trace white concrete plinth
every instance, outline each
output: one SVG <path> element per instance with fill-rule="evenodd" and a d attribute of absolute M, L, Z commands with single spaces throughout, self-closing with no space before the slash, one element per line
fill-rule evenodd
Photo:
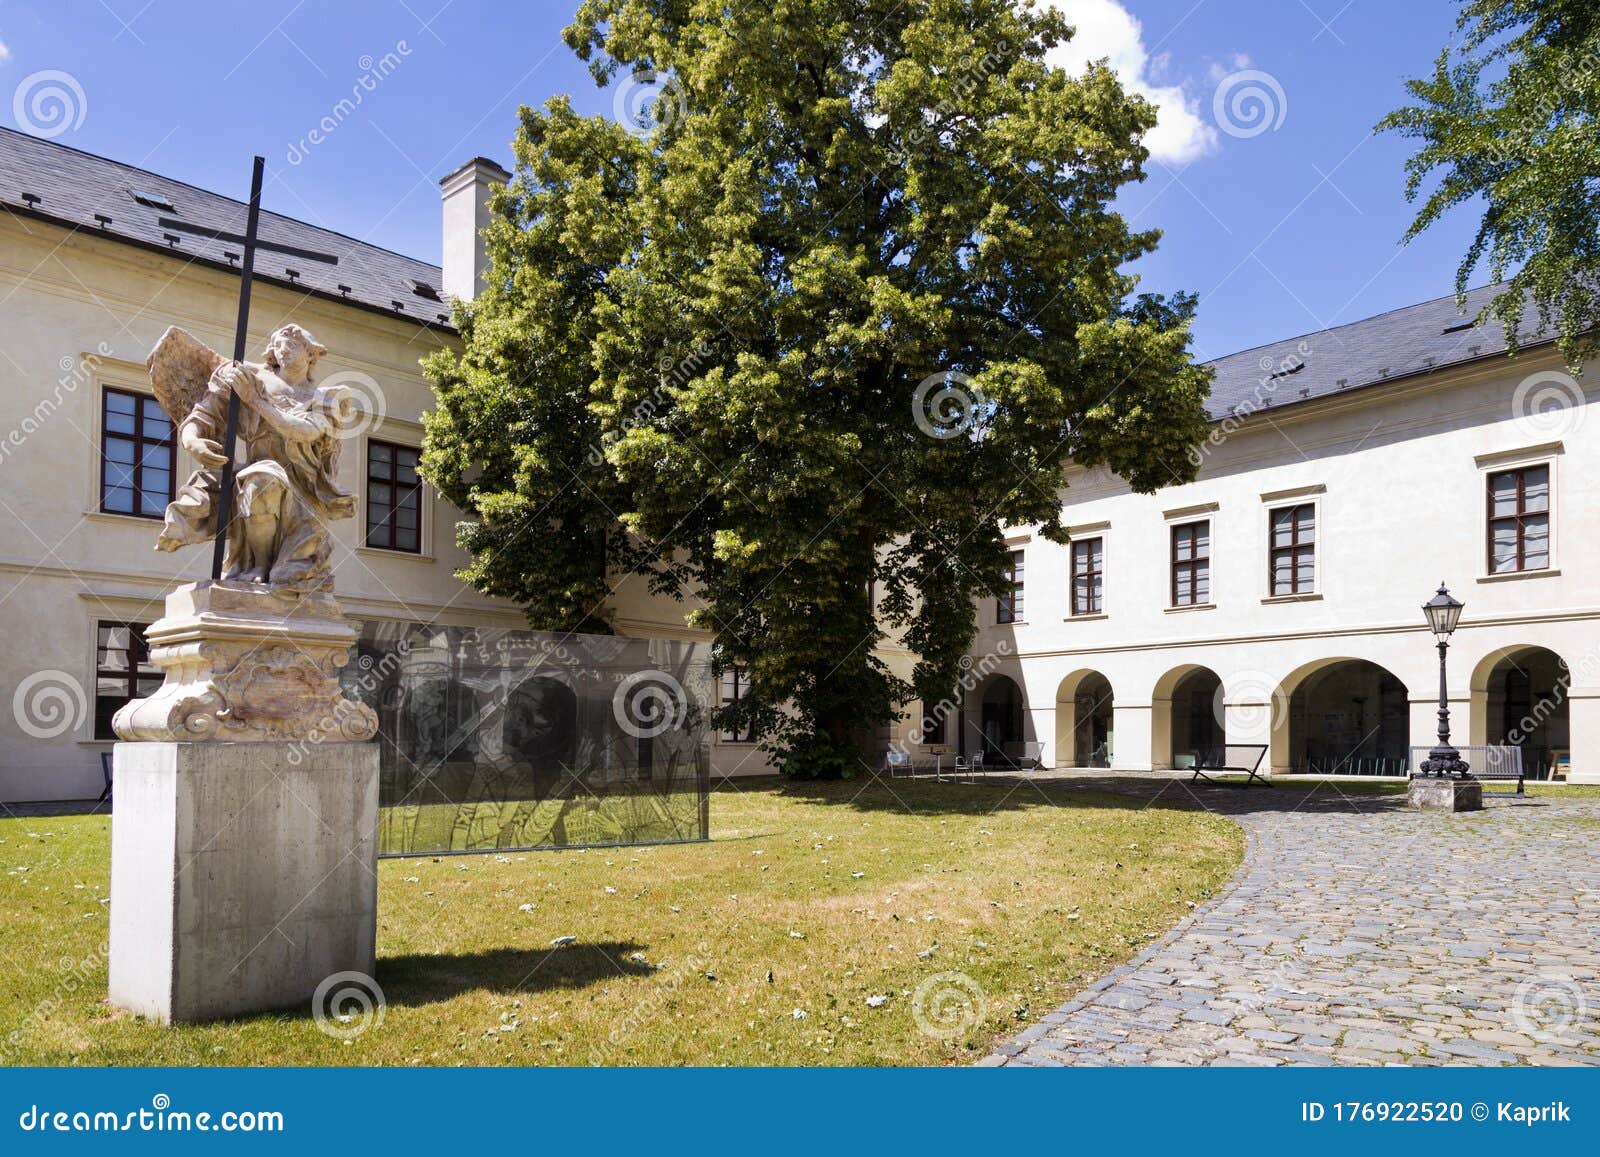
<path fill-rule="evenodd" d="M 165 1023 L 195 1022 L 297 1007 L 308 1008 L 317 985 L 335 972 L 355 971 L 371 975 L 375 965 L 378 747 L 371 743 L 118 742 L 115 746 L 109 989 L 112 1004 Z"/>

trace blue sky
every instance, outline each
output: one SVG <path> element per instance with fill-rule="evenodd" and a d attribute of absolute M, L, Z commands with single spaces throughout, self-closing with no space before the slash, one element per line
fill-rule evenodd
<path fill-rule="evenodd" d="M 346 3 L 212 0 L 0 0 L 0 121 L 19 128 L 17 95 L 38 72 L 65 72 L 81 94 L 56 140 L 235 196 L 246 195 L 251 154 L 268 157 L 268 207 L 432 262 L 439 254 L 438 178 L 474 154 L 508 160 L 516 108 L 565 91 L 582 110 L 611 115 L 614 106 L 558 37 L 573 3 L 494 4 L 488 0 L 364 0 Z M 1402 79 L 1425 72 L 1454 29 L 1453 0 L 1060 0 L 1081 24 L 1081 44 L 1062 56 L 1067 67 L 1088 55 L 1108 55 L 1130 85 L 1150 94 L 1163 108 L 1149 178 L 1120 205 L 1140 225 L 1164 230 L 1161 250 L 1138 265 L 1146 290 L 1199 292 L 1198 347 L 1208 358 L 1447 293 L 1476 218 L 1464 213 L 1405 249 L 1398 242 L 1412 214 L 1403 197 L 1404 139 L 1371 135 L 1371 126 L 1403 99 Z M 360 106 L 318 144 L 308 146 L 307 134 L 366 78 Z"/>

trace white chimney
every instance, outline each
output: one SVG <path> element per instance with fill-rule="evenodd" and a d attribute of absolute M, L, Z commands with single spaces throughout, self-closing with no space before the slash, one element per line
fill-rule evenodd
<path fill-rule="evenodd" d="M 500 164 L 478 156 L 442 179 L 443 220 L 442 241 L 443 291 L 446 296 L 472 300 L 485 286 L 487 259 L 481 231 L 489 220 L 488 202 L 491 184 L 506 184 L 511 176 Z"/>

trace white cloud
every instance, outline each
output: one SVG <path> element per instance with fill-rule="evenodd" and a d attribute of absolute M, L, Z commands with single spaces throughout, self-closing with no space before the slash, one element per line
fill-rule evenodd
<path fill-rule="evenodd" d="M 1251 58 L 1245 53 L 1234 53 L 1229 63 L 1212 62 L 1208 70 L 1208 78 L 1215 84 L 1220 83 L 1233 73 L 1249 69 L 1251 65 Z"/>
<path fill-rule="evenodd" d="M 1153 159 L 1172 164 L 1185 164 L 1214 150 L 1218 139 L 1214 128 L 1202 118 L 1198 102 L 1186 93 L 1181 84 L 1159 84 L 1156 79 L 1168 61 L 1164 54 L 1152 58 L 1143 43 L 1141 23 L 1115 0 L 1049 0 L 1077 30 L 1072 40 L 1051 50 L 1047 62 L 1075 74 L 1083 71 L 1090 61 L 1106 58 L 1127 89 L 1141 95 L 1157 107 L 1158 123 L 1143 140 Z"/>
<path fill-rule="evenodd" d="M 3 63 L 9 59 L 11 55 L 10 49 L 3 40 L 0 40 L 0 63 Z"/>

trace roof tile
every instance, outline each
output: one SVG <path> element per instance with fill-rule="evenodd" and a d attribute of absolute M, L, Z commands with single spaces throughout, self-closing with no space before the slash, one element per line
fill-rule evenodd
<path fill-rule="evenodd" d="M 158 219 L 168 216 L 207 229 L 243 234 L 247 204 L 144 170 L 0 126 L 0 204 L 7 210 L 49 219 L 84 232 L 171 251 L 220 268 L 237 268 L 241 245 L 162 227 Z M 441 268 L 262 208 L 259 233 L 264 239 L 338 257 L 338 264 L 331 265 L 270 251 L 257 251 L 256 279 L 356 304 L 433 327 L 450 329 L 448 305 L 416 292 L 418 282 L 438 291 L 442 281 Z M 173 212 L 135 198 L 134 190 L 171 202 Z"/>

